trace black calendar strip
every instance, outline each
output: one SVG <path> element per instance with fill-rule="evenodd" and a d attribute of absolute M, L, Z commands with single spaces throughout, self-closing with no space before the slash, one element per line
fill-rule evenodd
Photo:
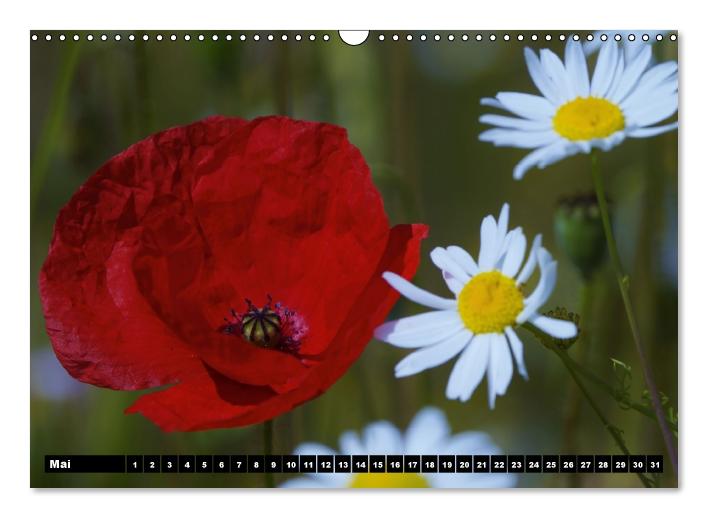
<path fill-rule="evenodd" d="M 663 473 L 664 464 L 663 455 L 473 455 L 309 455 L 94 455 L 46 455 L 45 460 L 45 473 L 266 473 L 475 473 Z"/>

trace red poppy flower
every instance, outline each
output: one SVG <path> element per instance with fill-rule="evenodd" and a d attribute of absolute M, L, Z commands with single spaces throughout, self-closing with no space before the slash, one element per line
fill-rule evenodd
<path fill-rule="evenodd" d="M 141 413 L 165 430 L 195 430 L 246 425 L 267 420 L 323 393 L 356 360 L 399 296 L 380 277 L 387 269 L 410 279 L 418 266 L 420 242 L 428 232 L 424 225 L 401 225 L 390 228 L 380 198 L 361 153 L 349 143 L 344 129 L 328 124 L 298 121 L 283 117 L 267 117 L 249 121 L 214 116 L 197 123 L 164 131 L 137 143 L 105 164 L 82 186 L 58 216 L 48 257 L 41 270 L 40 287 L 47 329 L 58 358 L 71 375 L 84 382 L 123 391 L 171 385 L 140 397 L 126 412 Z"/>

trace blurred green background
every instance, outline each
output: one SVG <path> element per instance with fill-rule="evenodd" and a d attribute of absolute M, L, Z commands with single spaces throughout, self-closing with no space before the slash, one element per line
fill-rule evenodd
<path fill-rule="evenodd" d="M 447 293 L 438 271 L 428 259 L 429 250 L 438 245 L 460 244 L 477 255 L 480 219 L 510 201 L 512 226 L 523 225 L 527 236 L 542 232 L 546 246 L 559 262 L 558 284 L 546 310 L 558 305 L 580 312 L 582 279 L 558 246 L 552 229 L 559 198 L 591 190 L 590 161 L 586 154 L 570 158 L 545 170 L 532 170 L 521 183 L 512 179 L 512 168 L 527 151 L 495 147 L 478 141 L 480 115 L 491 111 L 479 105 L 479 99 L 503 91 L 535 92 L 523 61 L 522 46 L 564 48 L 556 36 L 551 42 L 516 41 L 516 31 L 509 41 L 490 41 L 488 33 L 442 32 L 438 42 L 431 31 L 423 42 L 419 32 L 372 32 L 365 43 L 354 48 L 343 43 L 335 32 L 304 32 L 300 42 L 294 33 L 270 32 L 223 32 L 190 32 L 191 41 L 169 39 L 170 32 L 136 33 L 136 41 L 128 40 L 129 31 L 109 34 L 67 31 L 31 42 L 31 430 L 31 486 L 38 487 L 164 486 L 205 487 L 262 486 L 261 475 L 164 475 L 44 474 L 44 454 L 251 454 L 262 452 L 262 426 L 167 435 L 141 416 L 122 413 L 138 395 L 82 385 L 67 376 L 52 353 L 44 327 L 37 282 L 58 211 L 85 180 L 110 157 L 153 132 L 216 114 L 247 118 L 285 112 L 296 118 L 329 122 L 346 127 L 351 141 L 362 150 L 384 199 L 391 223 L 424 222 L 431 227 L 415 282 L 434 292 Z M 452 363 L 403 380 L 393 378 L 393 368 L 406 352 L 374 340 L 346 375 L 322 396 L 274 420 L 274 453 L 288 454 L 302 441 L 318 441 L 336 448 L 341 432 L 361 429 L 372 420 L 387 419 L 404 429 L 418 410 L 429 403 L 445 410 L 454 431 L 477 430 L 487 431 L 507 454 L 618 453 L 612 439 L 578 393 L 559 359 L 521 329 L 530 381 L 515 375 L 506 396 L 497 398 L 496 410 L 488 410 L 485 381 L 466 404 L 446 400 L 444 393 Z M 631 289 L 642 333 L 661 390 L 677 408 L 678 310 L 678 157 L 677 132 L 650 139 L 629 140 L 601 157 L 623 264 L 632 278 Z M 631 396 L 641 400 L 642 376 L 612 271 L 606 265 L 589 283 L 590 304 L 580 326 L 591 331 L 589 343 L 578 343 L 569 353 L 608 382 L 613 382 L 612 356 L 635 368 Z M 624 410 L 600 391 L 593 391 L 610 421 L 620 428 L 632 453 L 665 454 L 656 423 L 635 412 Z M 632 474 L 572 476 L 521 475 L 519 486 L 636 487 L 640 481 Z M 677 44 L 666 39 L 653 45 L 655 60 L 677 59 Z M 421 308 L 401 299 L 389 318 L 420 312 Z M 674 485 L 668 461 L 661 485 Z M 80 35 L 80 42 L 58 40 L 59 34 Z"/>

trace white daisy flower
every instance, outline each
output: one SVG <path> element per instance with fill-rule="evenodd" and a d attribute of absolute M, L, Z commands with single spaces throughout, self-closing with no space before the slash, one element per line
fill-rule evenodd
<path fill-rule="evenodd" d="M 615 41 L 604 41 L 591 79 L 581 43 L 568 38 L 564 62 L 550 50 L 542 49 L 539 56 L 529 48 L 524 49 L 526 62 L 531 78 L 543 96 L 514 92 L 499 92 L 495 98 L 482 98 L 481 104 L 509 111 L 517 118 L 488 113 L 480 117 L 480 122 L 496 126 L 480 134 L 479 139 L 497 145 L 534 149 L 514 167 L 513 177 L 520 180 L 531 167 L 543 168 L 564 158 L 579 153 L 589 153 L 593 147 L 607 151 L 621 143 L 626 137 L 643 138 L 650 137 L 678 128 L 678 122 L 657 126 L 653 125 L 675 114 L 678 108 L 678 66 L 675 60 L 649 66 L 652 57 L 650 45 L 642 45 L 635 58 L 627 60 Z"/>
<path fill-rule="evenodd" d="M 446 394 L 449 399 L 468 400 L 487 373 L 489 407 L 494 408 L 496 395 L 504 395 L 512 377 L 514 356 L 520 376 L 528 378 L 523 358 L 523 345 L 513 328 L 527 321 L 549 335 L 562 339 L 573 338 L 577 333 L 577 327 L 571 322 L 541 315 L 537 312 L 550 296 L 555 285 L 557 264 L 546 249 L 541 246 L 541 235 L 535 237 L 526 261 L 523 265 L 527 242 L 521 227 L 508 232 L 509 205 L 504 203 L 498 222 L 490 214 L 483 219 L 480 232 L 480 252 L 477 262 L 460 246 L 436 247 L 431 253 L 432 262 L 442 270 L 443 278 L 456 298 L 451 299 L 440 297 L 415 286 L 397 274 L 386 272 L 382 275 L 387 282 L 409 300 L 435 310 L 385 323 L 376 329 L 375 337 L 399 348 L 418 349 L 395 366 L 395 377 L 409 376 L 442 364 L 459 354 L 447 384 Z M 540 277 L 536 288 L 526 297 L 523 289 L 536 268 L 540 267 Z"/>
<path fill-rule="evenodd" d="M 315 443 L 305 443 L 296 448 L 294 454 L 303 455 L 497 455 L 502 453 L 487 434 L 480 432 L 467 432 L 451 435 L 450 428 L 444 413 L 436 408 L 428 407 L 423 409 L 414 417 L 406 431 L 402 433 L 389 421 L 379 421 L 368 425 L 360 436 L 354 431 L 345 432 L 340 438 L 340 452 L 336 451 L 324 445 Z M 291 488 L 437 488 L 493 488 L 512 487 L 516 482 L 515 474 L 479 473 L 313 473 L 287 481 L 281 486 Z"/>

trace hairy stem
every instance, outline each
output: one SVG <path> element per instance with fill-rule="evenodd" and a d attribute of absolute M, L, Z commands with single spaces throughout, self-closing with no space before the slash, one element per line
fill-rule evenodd
<path fill-rule="evenodd" d="M 620 450 L 627 456 L 631 455 L 625 443 L 620 430 L 611 424 L 604 415 L 601 410 L 588 391 L 571 364 L 568 360 L 569 358 L 566 352 L 556 348 L 551 348 L 561 360 L 575 382 L 577 386 L 593 410 L 604 426 L 612 436 Z M 643 473 L 637 473 L 637 475 L 645 487 L 653 487 L 648 478 Z"/>
<path fill-rule="evenodd" d="M 673 441 L 673 437 L 666 419 L 652 371 L 647 359 L 640 337 L 637 324 L 629 294 L 629 280 L 623 271 L 609 217 L 602 176 L 599 168 L 597 151 L 595 149 L 591 156 L 592 165 L 591 170 L 605 235 L 611 260 L 617 279 L 627 317 L 649 395 L 675 476 L 678 477 L 678 462 L 676 449 Z"/>
<path fill-rule="evenodd" d="M 556 344 L 555 339 L 538 329 L 528 323 L 521 325 L 533 334 L 536 339 L 545 347 L 555 353 L 561 360 L 582 394 L 588 402 L 604 426 L 611 435 L 622 452 L 626 455 L 630 454 L 619 429 L 611 424 L 605 416 L 583 383 L 576 368 L 577 364 L 573 362 L 565 350 Z M 637 475 L 646 487 L 653 487 L 652 483 L 644 474 L 638 473 Z"/>
<path fill-rule="evenodd" d="M 576 362 L 569 356 L 567 360 L 577 372 L 615 399 L 621 406 L 628 409 L 632 409 L 657 422 L 657 417 L 653 410 L 649 409 L 645 406 L 630 399 L 618 397 L 616 392 L 612 385 L 608 383 L 582 365 Z M 669 426 L 673 432 L 677 432 L 678 428 L 676 424 L 668 422 Z"/>
<path fill-rule="evenodd" d="M 578 449 L 578 431 L 581 419 L 581 406 L 582 398 L 579 390 L 571 381 L 566 394 L 566 400 L 564 418 L 564 424 L 563 451 L 570 454 L 575 453 Z M 584 277 L 580 288 L 581 310 L 581 314 L 587 323 L 592 302 L 591 297 L 591 288 L 590 281 Z M 584 323 L 582 331 L 577 344 L 580 350 L 580 363 L 586 363 L 590 345 L 588 325 Z M 582 481 L 582 474 L 578 473 L 569 473 L 567 477 L 567 481 L 570 487 L 576 487 L 581 485 Z"/>

